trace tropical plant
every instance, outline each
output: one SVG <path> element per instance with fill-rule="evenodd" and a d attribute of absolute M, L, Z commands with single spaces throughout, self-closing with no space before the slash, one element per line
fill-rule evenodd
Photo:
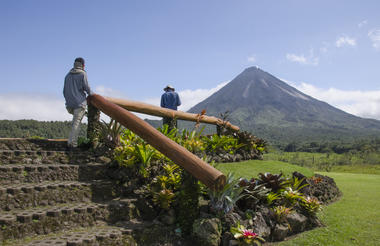
<path fill-rule="evenodd" d="M 264 140 L 253 135 L 249 132 L 245 131 L 241 131 L 233 133 L 233 136 L 238 139 L 238 143 L 241 144 L 243 144 L 243 148 L 247 150 L 249 150 L 253 149 L 257 150 L 259 154 L 263 154 L 266 150 L 267 152 L 267 144 Z"/>
<path fill-rule="evenodd" d="M 100 132 L 100 136 L 101 142 L 102 142 L 107 146 L 114 148 L 120 145 L 120 136 L 122 132 L 122 125 L 113 119 L 112 118 L 108 124 L 104 121 L 102 121 Z"/>
<path fill-rule="evenodd" d="M 304 208 L 310 215 L 314 215 L 322 209 L 322 205 L 317 198 L 308 196 L 302 199 L 299 204 L 300 204 L 300 206 Z"/>
<path fill-rule="evenodd" d="M 181 174 L 179 166 L 173 163 L 169 163 L 171 164 L 165 164 L 163 167 L 166 173 L 166 175 L 161 175 L 157 177 L 157 181 L 161 188 L 165 189 L 166 188 L 171 188 L 175 190 L 179 189 L 179 187 L 181 183 Z"/>
<path fill-rule="evenodd" d="M 284 189 L 286 185 L 286 179 L 281 176 L 283 175 L 282 173 L 278 174 L 264 173 L 266 174 L 260 173 L 259 174 L 259 184 L 264 184 L 266 188 L 270 189 L 274 192 L 278 192 L 280 190 Z"/>
<path fill-rule="evenodd" d="M 287 187 L 281 194 L 285 201 L 288 206 L 292 206 L 296 204 L 297 202 L 302 200 L 303 199 L 303 195 L 300 192 L 289 187 Z"/>
<path fill-rule="evenodd" d="M 214 190 L 208 189 L 208 194 L 210 198 L 210 203 L 211 207 L 217 214 L 228 213 L 232 210 L 235 205 L 236 202 L 243 197 L 242 193 L 245 187 L 241 187 L 238 185 L 239 179 L 234 179 L 233 174 L 228 172 L 226 180 L 226 183 L 222 190 L 216 191 L 218 190 Z"/>
<path fill-rule="evenodd" d="M 264 185 L 257 185 L 253 187 L 249 187 L 245 189 L 244 190 L 243 194 L 245 195 L 245 199 L 249 199 L 251 201 L 251 205 L 256 205 L 260 203 L 260 201 L 264 200 L 267 198 L 270 191 L 271 190 L 267 189 Z"/>
<path fill-rule="evenodd" d="M 280 199 L 280 194 L 275 193 L 271 192 L 269 193 L 268 194 L 266 198 L 267 200 L 267 204 L 270 205 L 274 203 L 275 201 Z"/>
<path fill-rule="evenodd" d="M 172 190 L 168 189 L 164 189 L 157 193 L 154 193 L 153 198 L 153 202 L 158 205 L 163 209 L 169 209 L 172 202 L 173 202 L 175 195 Z"/>
<path fill-rule="evenodd" d="M 288 187 L 292 189 L 293 190 L 299 191 L 300 190 L 305 187 L 309 185 L 306 181 L 305 182 L 306 178 L 302 178 L 300 179 L 296 177 L 293 176 L 292 179 L 290 179 L 287 183 Z"/>
<path fill-rule="evenodd" d="M 206 151 L 211 152 L 221 152 L 219 151 L 229 152 L 232 154 L 237 150 L 243 146 L 245 145 L 243 144 L 239 144 L 237 139 L 232 136 L 221 135 L 221 137 L 215 134 L 211 136 L 203 136 L 202 139 L 205 143 L 206 147 Z"/>
<path fill-rule="evenodd" d="M 165 135 L 165 136 L 178 143 L 178 136 L 177 138 L 178 129 L 174 127 L 174 128 L 171 129 L 170 130 L 169 125 L 165 124 L 160 128 L 158 128 L 158 132 L 159 131 Z"/>
<path fill-rule="evenodd" d="M 135 144 L 134 147 L 134 153 L 136 157 L 139 161 L 140 165 L 140 173 L 144 176 L 142 177 L 146 177 L 148 176 L 148 172 L 147 169 L 150 165 L 151 160 L 154 155 L 156 151 L 152 146 L 144 142 L 141 144 Z"/>
<path fill-rule="evenodd" d="M 277 222 L 282 223 L 286 221 L 286 216 L 293 212 L 291 208 L 288 208 L 284 206 L 277 206 L 272 209 L 272 210 L 274 213 L 275 217 L 277 221 Z"/>
<path fill-rule="evenodd" d="M 256 179 L 252 178 L 252 179 L 248 181 L 247 179 L 243 178 L 241 178 L 238 183 L 240 187 L 244 187 L 243 193 L 245 196 L 239 202 L 239 207 L 244 207 L 249 209 L 253 208 L 263 200 L 265 200 L 270 190 L 266 188 L 263 184 L 259 185 L 257 185 Z"/>
<path fill-rule="evenodd" d="M 237 244 L 240 245 L 245 245 L 243 246 L 250 245 L 257 246 L 261 245 L 261 243 L 265 242 L 265 240 L 257 234 L 252 231 L 254 230 L 248 229 L 247 229 L 242 225 L 238 222 L 236 227 L 232 227 L 230 228 L 230 232 L 233 234 L 235 239 L 237 239 Z"/>

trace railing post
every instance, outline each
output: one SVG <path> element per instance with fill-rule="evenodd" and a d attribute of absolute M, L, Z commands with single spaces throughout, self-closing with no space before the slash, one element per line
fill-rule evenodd
<path fill-rule="evenodd" d="M 100 110 L 92 105 L 90 104 L 88 104 L 88 111 L 87 116 L 88 120 L 87 133 L 87 137 L 90 141 L 92 147 L 94 148 L 98 145 L 99 141 L 100 133 Z"/>

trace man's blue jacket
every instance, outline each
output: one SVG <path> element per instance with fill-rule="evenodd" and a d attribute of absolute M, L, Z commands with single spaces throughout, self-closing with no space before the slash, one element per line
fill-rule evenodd
<path fill-rule="evenodd" d="M 171 90 L 167 90 L 161 97 L 161 107 L 170 109 L 177 110 L 177 107 L 181 105 L 181 103 L 180 99 L 178 95 L 175 91 Z"/>

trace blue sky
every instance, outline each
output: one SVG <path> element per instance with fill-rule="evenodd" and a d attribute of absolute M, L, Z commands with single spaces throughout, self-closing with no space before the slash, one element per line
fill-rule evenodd
<path fill-rule="evenodd" d="M 248 67 L 257 66 L 312 96 L 359 116 L 380 119 L 380 2 L 376 0 L 356 1 L 352 0 L 316 1 L 292 0 L 275 1 L 239 0 L 232 1 L 218 0 L 146 0 L 102 1 L 0 0 L 0 102 L 3 106 L 0 110 L 0 119 L 70 120 L 70 115 L 65 111 L 62 90 L 64 77 L 71 67 L 75 57 L 80 56 L 86 58 L 86 67 L 91 88 L 100 94 L 158 104 L 163 87 L 171 83 L 180 94 L 184 103 L 181 109 L 185 110 L 207 97 Z"/>

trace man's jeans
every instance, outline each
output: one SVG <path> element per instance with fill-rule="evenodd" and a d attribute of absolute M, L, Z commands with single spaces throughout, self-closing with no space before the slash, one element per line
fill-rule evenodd
<path fill-rule="evenodd" d="M 71 114 L 73 114 L 72 127 L 69 137 L 68 142 L 68 146 L 71 147 L 77 147 L 78 145 L 77 140 L 78 142 L 78 137 L 80 129 L 80 124 L 83 117 L 85 113 L 86 108 L 84 107 L 82 107 L 74 109 L 67 107 L 67 111 Z"/>

